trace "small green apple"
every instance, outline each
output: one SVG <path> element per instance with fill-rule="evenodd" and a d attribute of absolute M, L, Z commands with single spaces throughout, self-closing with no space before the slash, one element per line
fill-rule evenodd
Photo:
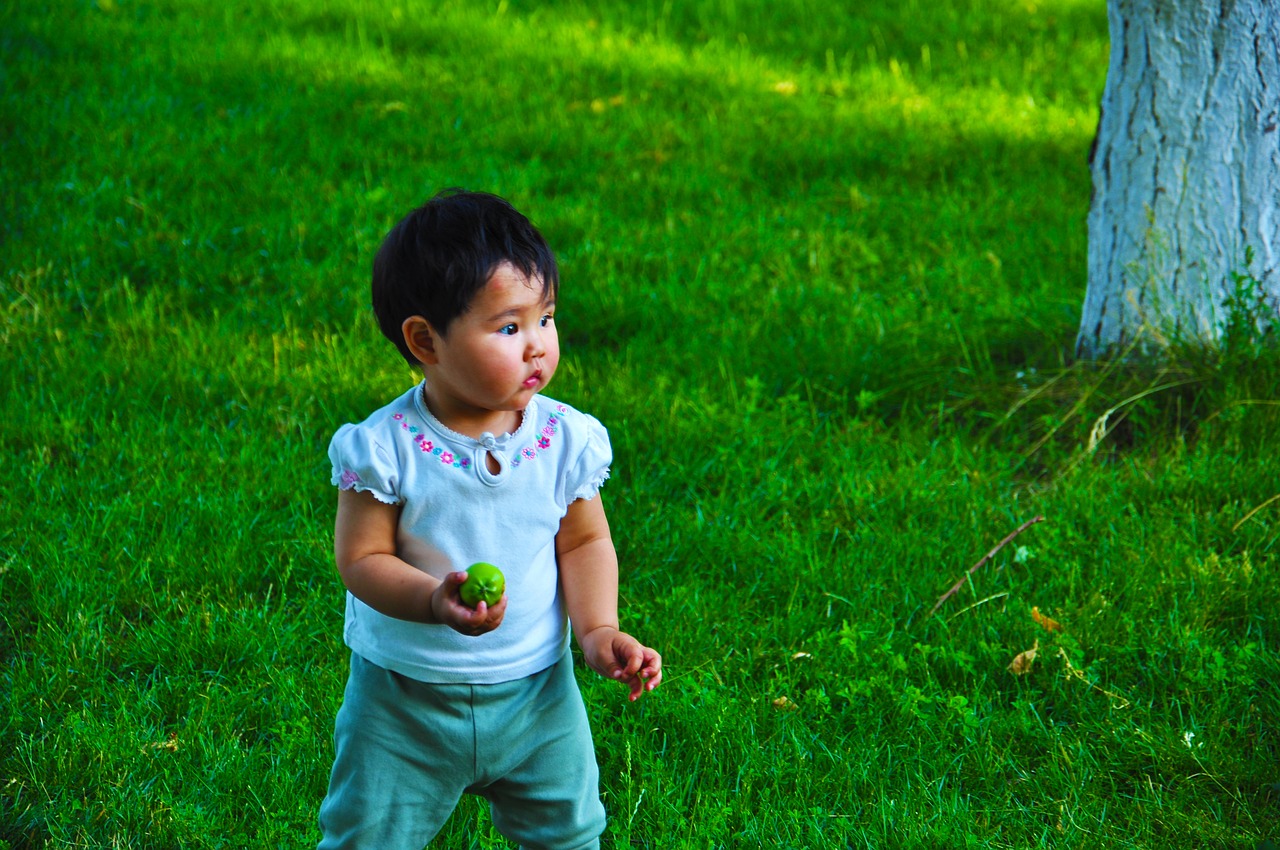
<path fill-rule="evenodd" d="M 459 594 L 463 602 L 471 608 L 476 608 L 481 600 L 490 606 L 496 604 L 501 598 L 505 589 L 505 578 L 502 572 L 493 564 L 478 562 L 467 568 L 468 578 L 459 588 Z"/>

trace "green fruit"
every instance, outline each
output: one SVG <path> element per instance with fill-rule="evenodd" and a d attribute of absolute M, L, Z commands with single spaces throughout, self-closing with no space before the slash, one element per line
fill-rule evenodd
<path fill-rule="evenodd" d="M 476 608 L 481 600 L 491 607 L 501 599 L 505 589 L 505 576 L 495 565 L 479 561 L 467 568 L 468 578 L 459 588 L 459 594 L 464 603 L 472 608 Z"/>

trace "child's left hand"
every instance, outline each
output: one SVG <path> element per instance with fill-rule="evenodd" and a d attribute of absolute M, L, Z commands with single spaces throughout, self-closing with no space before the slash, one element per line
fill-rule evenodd
<path fill-rule="evenodd" d="M 661 656 L 654 650 L 641 644 L 637 639 L 612 627 L 598 627 L 581 638 L 580 643 L 586 663 L 602 676 L 620 681 L 630 687 L 629 699 L 634 702 L 645 693 L 653 690 L 662 682 Z"/>

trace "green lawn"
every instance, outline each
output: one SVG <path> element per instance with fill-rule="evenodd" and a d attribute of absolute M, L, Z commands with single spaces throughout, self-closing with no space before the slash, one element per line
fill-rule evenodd
<path fill-rule="evenodd" d="M 0 9 L 0 848 L 304 847 L 313 844 L 347 658 L 341 640 L 343 591 L 330 555 L 334 503 L 325 449 L 336 426 L 363 416 L 414 380 L 372 323 L 367 294 L 371 254 L 393 221 L 444 185 L 497 191 L 529 214 L 559 253 L 564 279 L 557 318 L 566 355 L 550 393 L 595 414 L 610 428 L 617 460 L 605 493 L 621 557 L 624 624 L 665 654 L 665 686 L 633 706 L 617 685 L 580 673 L 599 749 L 611 847 L 1023 847 L 1250 848 L 1280 837 L 1280 457 L 1280 359 L 1267 340 L 1236 336 L 1220 352 L 1181 351 L 1164 366 L 1081 365 L 1070 357 L 1084 291 L 1089 150 L 1108 59 L 1103 0 L 950 0 L 860 4 L 736 0 L 370 4 L 356 0 L 55 0 Z M 479 805 L 464 803 L 435 847 L 506 847 Z M 936 609 L 937 600 L 1007 534 L 1038 517 Z M 1036 646 L 1029 673 L 1007 669 Z"/>

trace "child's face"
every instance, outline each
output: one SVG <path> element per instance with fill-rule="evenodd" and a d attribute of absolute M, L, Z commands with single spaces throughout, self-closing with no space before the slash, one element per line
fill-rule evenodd
<path fill-rule="evenodd" d="M 553 318 L 555 303 L 544 298 L 541 279 L 530 279 L 506 262 L 498 267 L 464 314 L 452 321 L 446 336 L 434 335 L 434 362 L 425 365 L 428 382 L 428 396 L 437 416 L 461 415 L 466 418 L 482 416 L 487 412 L 522 411 L 534 396 L 549 383 L 559 363 L 558 337 Z"/>

